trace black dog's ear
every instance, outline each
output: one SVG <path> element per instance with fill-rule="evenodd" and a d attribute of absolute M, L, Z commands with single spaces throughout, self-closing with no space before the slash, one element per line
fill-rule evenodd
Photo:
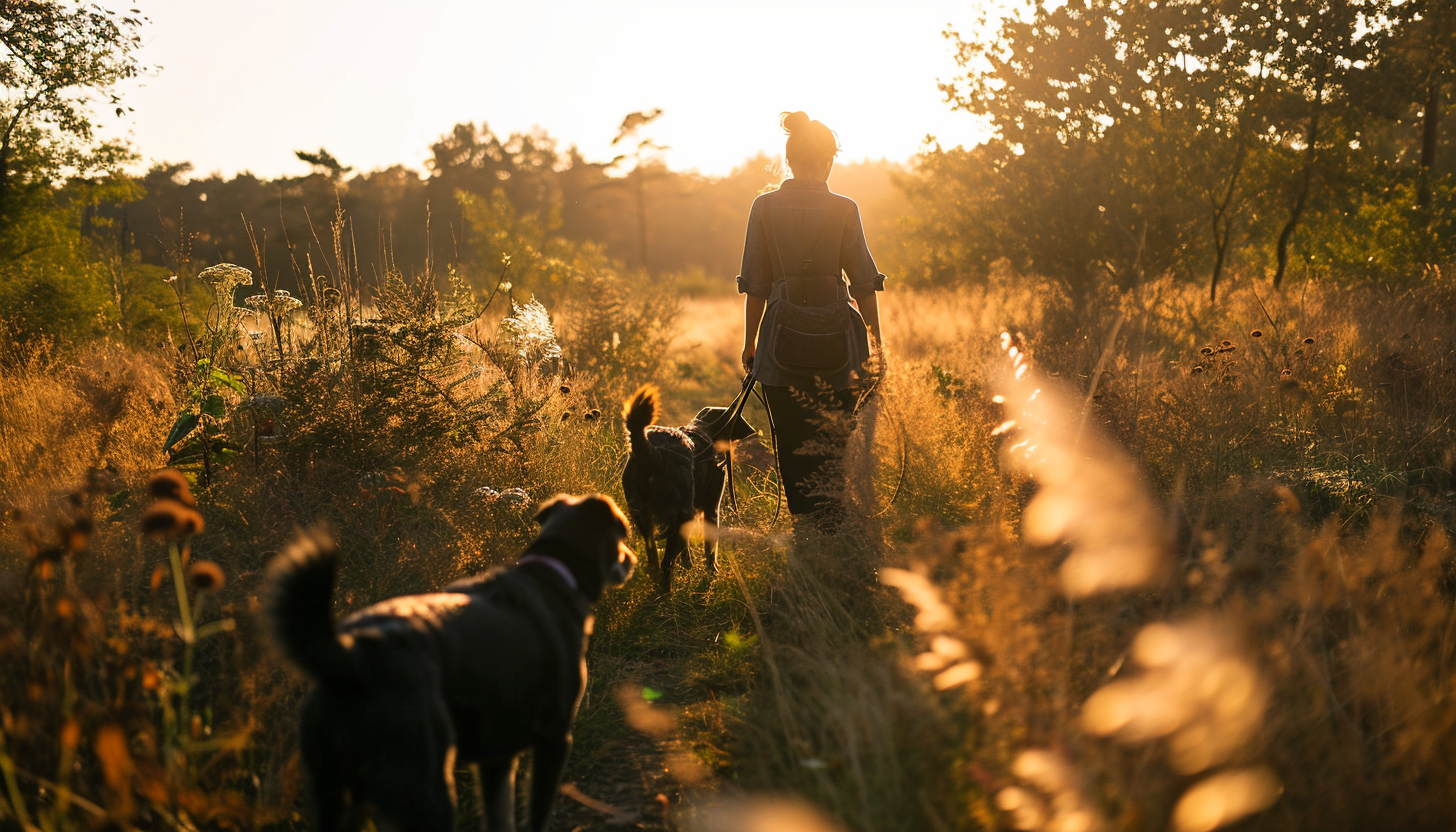
<path fill-rule="evenodd" d="M 558 495 L 542 504 L 533 518 L 538 525 L 544 526 L 552 514 L 559 510 L 563 505 L 568 503 L 567 495 Z"/>

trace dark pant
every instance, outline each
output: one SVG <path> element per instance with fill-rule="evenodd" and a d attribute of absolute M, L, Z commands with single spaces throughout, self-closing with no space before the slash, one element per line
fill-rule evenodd
<path fill-rule="evenodd" d="M 762 385 L 773 422 L 779 468 L 789 511 L 793 516 L 812 515 L 820 526 L 827 529 L 838 525 L 843 515 L 843 477 L 842 460 L 847 439 L 852 431 L 856 398 L 854 391 L 807 390 L 783 386 Z"/>

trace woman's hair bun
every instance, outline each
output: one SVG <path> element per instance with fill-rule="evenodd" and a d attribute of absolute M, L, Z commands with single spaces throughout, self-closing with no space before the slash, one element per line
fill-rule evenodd
<path fill-rule="evenodd" d="M 790 134 L 801 131 L 810 125 L 810 119 L 804 111 L 798 111 L 794 112 L 786 112 L 781 115 L 781 125 L 784 130 Z"/>

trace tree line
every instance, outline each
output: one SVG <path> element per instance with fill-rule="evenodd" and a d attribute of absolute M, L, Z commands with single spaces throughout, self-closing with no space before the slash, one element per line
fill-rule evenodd
<path fill-rule="evenodd" d="M 1440 273 L 1456 252 L 1456 170 L 1446 112 L 1456 79 L 1456 9 L 1436 0 L 1027 0 L 964 34 L 946 32 L 963 72 L 941 84 L 949 105 L 986 125 L 991 138 L 974 148 L 929 145 L 907 168 L 881 162 L 840 166 L 830 184 L 861 202 L 873 251 L 899 285 L 945 286 L 983 281 L 999 267 L 1052 280 L 1079 304 L 1168 278 L 1201 287 L 1212 302 L 1232 279 L 1258 279 L 1277 290 L 1296 278 L 1401 283 Z M 136 50 L 145 20 L 138 13 L 38 0 L 17 0 L 0 8 L 0 316 L 21 341 L 157 331 L 168 326 L 169 290 L 157 279 L 206 263 L 236 261 L 285 289 L 344 255 L 365 278 L 432 265 L 484 282 L 509 258 L 517 286 L 548 294 L 583 270 L 604 268 L 683 286 L 725 291 L 737 269 L 749 201 L 784 174 L 774 157 L 759 155 L 721 178 L 669 169 L 650 133 L 658 111 L 628 114 L 619 128 L 616 159 L 591 161 L 542 130 L 500 136 L 483 123 L 458 124 L 431 145 L 423 172 L 399 166 L 359 173 L 325 149 L 297 151 L 313 172 L 302 177 L 195 176 L 186 162 L 159 164 L 140 177 L 122 173 L 137 157 L 132 148 L 98 139 L 92 121 L 99 107 L 125 112 L 116 84 L 141 72 Z M 339 221 L 345 252 L 330 243 Z"/>

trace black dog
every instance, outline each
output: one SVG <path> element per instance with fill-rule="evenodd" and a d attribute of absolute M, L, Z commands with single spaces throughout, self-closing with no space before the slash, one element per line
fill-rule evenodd
<path fill-rule="evenodd" d="M 545 832 L 571 743 L 570 730 L 586 682 L 585 647 L 592 620 L 591 608 L 605 587 L 623 584 L 632 573 L 636 558 L 624 543 L 628 531 L 625 518 L 609 496 L 558 496 L 539 511 L 540 534 L 515 566 L 452 584 L 438 593 L 397 597 L 372 606 L 334 625 L 330 603 L 339 555 L 333 543 L 320 535 L 306 533 L 271 566 L 268 616 L 286 656 L 318 683 L 303 707 L 300 741 L 321 830 L 357 829 L 367 808 L 400 830 L 453 830 L 455 809 L 453 770 L 460 764 L 477 764 L 490 832 L 514 831 L 514 781 L 517 755 L 530 746 L 534 752 L 529 829 Z"/>
<path fill-rule="evenodd" d="M 655 425 L 658 413 L 657 388 L 646 384 L 623 409 L 630 443 L 630 454 L 623 473 L 623 488 L 633 525 L 644 540 L 650 567 L 658 571 L 662 591 L 669 591 L 673 567 L 680 559 L 684 568 L 692 566 L 683 527 L 701 513 L 708 528 L 705 536 L 704 555 L 708 573 L 716 573 L 716 531 L 726 477 L 715 442 L 722 440 L 736 441 L 756 434 L 736 413 L 730 416 L 725 408 L 703 408 L 691 423 L 678 428 Z M 659 567 L 655 541 L 660 530 L 666 537 L 665 551 Z"/>

